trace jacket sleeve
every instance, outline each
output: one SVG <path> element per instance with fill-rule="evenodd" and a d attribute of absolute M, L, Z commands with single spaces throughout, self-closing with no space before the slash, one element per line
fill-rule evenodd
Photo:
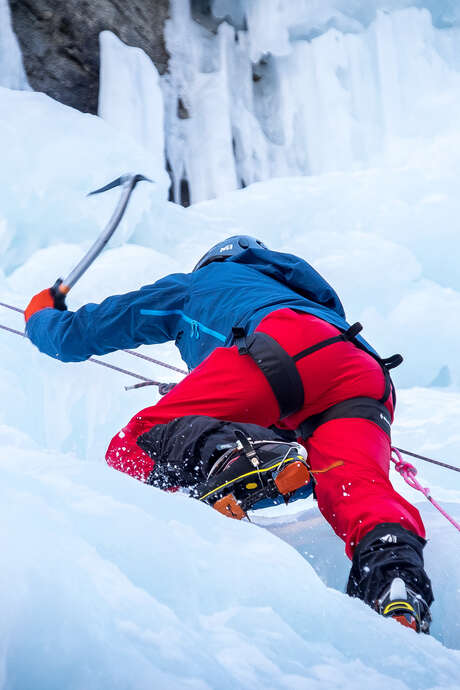
<path fill-rule="evenodd" d="M 31 316 L 27 323 L 26 334 L 41 352 L 66 362 L 84 361 L 93 355 L 102 355 L 121 349 L 134 348 L 142 344 L 156 344 L 176 339 L 180 326 L 180 318 L 188 292 L 190 280 L 190 274 L 172 274 L 137 291 L 110 297 L 99 304 L 90 303 L 73 312 L 46 308 Z"/>

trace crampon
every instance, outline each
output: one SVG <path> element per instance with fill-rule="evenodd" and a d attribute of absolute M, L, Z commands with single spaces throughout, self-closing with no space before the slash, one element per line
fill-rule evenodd
<path fill-rule="evenodd" d="M 272 506 L 295 499 L 307 497 L 313 490 L 313 480 L 308 467 L 306 450 L 300 444 L 281 441 L 252 441 L 241 432 L 236 430 L 237 441 L 233 446 L 224 452 L 211 468 L 206 481 L 194 488 L 193 495 L 200 500 L 206 502 L 225 515 L 235 519 L 245 519 L 248 510 Z"/>
<path fill-rule="evenodd" d="M 412 629 L 418 633 L 429 633 L 431 619 L 429 608 L 423 598 L 408 587 L 401 578 L 396 577 L 384 592 L 378 601 L 376 607 L 379 613 L 385 617 L 394 619 L 404 626 Z"/>

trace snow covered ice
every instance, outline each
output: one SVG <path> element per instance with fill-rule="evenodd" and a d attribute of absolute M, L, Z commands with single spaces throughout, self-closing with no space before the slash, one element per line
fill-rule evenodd
<path fill-rule="evenodd" d="M 388 688 L 454 688 L 459 683 L 459 652 L 445 648 L 436 639 L 420 637 L 376 616 L 363 605 L 325 586 L 308 562 L 288 544 L 254 525 L 236 523 L 183 496 L 170 496 L 109 470 L 101 462 L 84 463 L 75 456 L 40 450 L 18 432 L 2 427 L 2 552 L 8 554 L 1 571 L 3 688 L 111 687 L 118 688 L 213 688 L 217 687 L 262 688 Z M 307 519 L 301 548 L 327 564 L 332 586 L 343 584 L 329 558 L 333 555 L 343 562 L 323 524 L 312 530 Z M 449 554 L 442 562 L 454 570 L 455 562 Z M 458 601 L 445 603 L 446 617 L 451 604 L 455 611 Z"/>
<path fill-rule="evenodd" d="M 257 146 L 257 156 L 239 162 L 248 171 L 245 181 L 266 180 L 237 191 L 228 107 L 238 107 L 211 73 L 201 82 L 213 146 L 199 150 L 197 122 L 188 121 L 191 139 L 171 138 L 168 85 L 161 85 L 166 104 L 165 127 L 153 115 L 161 101 L 156 72 L 147 59 L 106 35 L 100 118 L 82 114 L 27 89 L 15 50 L 1 51 L 14 37 L 8 22 L 0 22 L 0 75 L 17 75 L 0 89 L 0 301 L 23 307 L 35 293 L 72 269 L 112 212 L 118 191 L 88 199 L 84 195 L 130 169 L 150 176 L 156 184 L 136 187 L 127 215 L 110 246 L 69 294 L 69 308 L 147 284 L 170 272 L 189 270 L 211 244 L 237 232 L 255 234 L 274 249 L 298 253 L 314 264 L 342 295 L 350 321 L 362 321 L 366 335 L 384 356 L 401 350 L 407 361 L 394 375 L 401 389 L 393 443 L 459 466 L 460 366 L 460 281 L 458 268 L 460 140 L 457 132 L 459 57 L 456 3 L 385 3 L 394 13 L 378 12 L 384 4 L 335 2 L 307 3 L 315 11 L 303 33 L 287 12 L 283 32 L 259 32 L 260 3 L 232 3 L 236 24 L 251 7 L 250 32 L 239 39 L 247 54 L 270 48 L 283 68 L 283 78 L 300 88 L 295 61 L 315 53 L 323 90 L 338 64 L 336 51 L 327 67 L 328 45 L 368 65 L 375 34 L 389 30 L 394 58 L 400 61 L 399 100 L 382 86 L 369 102 L 384 104 L 393 127 L 383 127 L 380 116 L 367 119 L 368 139 L 362 137 L 364 119 L 350 119 L 348 105 L 360 94 L 362 108 L 369 93 L 342 83 L 337 117 L 340 127 L 358 127 L 355 141 L 375 143 L 384 132 L 386 155 L 356 159 L 347 146 L 347 131 L 311 130 L 316 120 L 303 124 L 316 149 L 319 169 L 285 165 L 288 147 L 280 147 L 277 165 L 254 111 L 231 115 L 245 123 L 244 142 Z M 342 594 L 349 565 L 342 546 L 311 501 L 252 515 L 255 524 L 233 522 L 183 495 L 168 495 L 107 468 L 103 459 L 108 440 L 136 411 L 156 399 L 152 388 L 123 392 L 130 379 L 89 363 L 64 365 L 41 355 L 26 339 L 0 331 L 0 688 L 7 690 L 130 688 L 245 688 L 449 690 L 460 687 L 460 537 L 423 497 L 392 476 L 399 491 L 421 509 L 430 540 L 424 553 L 436 596 L 431 637 L 417 636 Z M 188 159 L 192 199 L 208 199 L 187 209 L 167 202 L 168 179 L 163 167 L 163 135 L 167 152 Z M 418 462 L 419 479 L 459 522 L 460 486 L 455 473 Z M 178 380 L 179 375 L 116 352 L 105 360 L 158 380 Z M 116 70 L 127 76 L 137 69 L 139 92 L 112 90 Z M 223 23 L 214 40 L 230 65 L 235 55 L 225 51 L 234 29 Z M 140 350 L 182 367 L 173 345 Z M 0 308 L 0 323 L 22 331 L 22 316 Z M 292 150 L 305 151 L 297 128 L 292 130 Z M 278 116 L 293 107 L 283 89 Z M 404 130 L 411 101 L 416 129 Z M 427 62 L 422 83 L 420 62 L 408 59 L 416 53 Z M 229 2 L 214 1 L 216 12 L 228 13 Z M 170 22 L 187 21 L 186 4 Z M 327 157 L 336 143 L 342 163 Z M 0 18 L 7 17 L 5 0 L 0 0 Z M 202 166 L 209 178 L 203 187 Z"/>

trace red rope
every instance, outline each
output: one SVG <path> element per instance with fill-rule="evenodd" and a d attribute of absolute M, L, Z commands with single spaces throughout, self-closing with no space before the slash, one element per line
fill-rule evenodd
<path fill-rule="evenodd" d="M 403 460 L 401 453 L 397 448 L 392 447 L 391 461 L 395 464 L 395 468 L 401 475 L 408 485 L 424 494 L 424 495 L 460 533 L 460 526 L 432 497 L 429 488 L 421 485 L 416 478 L 417 470 L 413 465 Z"/>

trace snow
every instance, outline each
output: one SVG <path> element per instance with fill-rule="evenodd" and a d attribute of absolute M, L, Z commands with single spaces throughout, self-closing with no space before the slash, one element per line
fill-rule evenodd
<path fill-rule="evenodd" d="M 35 92 L 0 87 L 0 301 L 23 308 L 33 294 L 71 270 L 110 216 L 120 191 L 87 198 L 85 194 L 130 170 L 155 178 L 155 184 L 139 184 L 125 218 L 110 245 L 68 296 L 69 308 L 154 281 L 166 273 L 190 269 L 212 243 L 239 232 L 255 234 L 276 250 L 296 252 L 311 262 L 339 289 L 351 321 L 362 320 L 366 335 L 384 356 L 401 350 L 407 361 L 395 374 L 400 387 L 394 444 L 459 466 L 460 347 L 458 250 L 460 141 L 454 126 L 457 113 L 456 8 L 439 2 L 434 29 L 428 12 L 392 3 L 393 14 L 378 12 L 382 4 L 348 3 L 310 3 L 327 27 L 331 13 L 342 13 L 325 33 L 313 15 L 308 42 L 287 19 L 290 53 L 282 33 L 266 31 L 279 53 L 265 66 L 274 84 L 300 86 L 301 55 L 315 53 L 322 86 L 331 97 L 335 64 L 355 51 L 356 65 L 375 65 L 375 35 L 381 36 L 381 66 L 394 55 L 405 81 L 377 92 L 380 109 L 367 130 L 371 144 L 385 133 L 388 155 L 356 167 L 346 147 L 339 146 L 343 167 L 306 177 L 286 163 L 287 146 L 271 142 L 289 119 L 296 156 L 310 158 L 299 120 L 279 90 L 271 112 L 267 84 L 246 110 L 244 98 L 254 98 L 249 56 L 253 37 L 240 31 L 237 45 L 227 23 L 211 39 L 199 25 L 190 39 L 186 4 L 170 20 L 184 41 L 171 78 L 189 80 L 191 103 L 205 111 L 211 144 L 202 141 L 198 121 L 186 120 L 195 149 L 179 125 L 174 131 L 175 166 L 193 166 L 192 199 L 220 196 L 187 209 L 166 202 L 168 179 L 161 167 L 163 141 L 171 154 L 171 85 L 164 84 L 166 137 L 162 136 L 157 75 L 140 52 L 123 47 L 112 35 L 103 35 L 103 118 L 82 114 Z M 0 667 L 0 690 L 108 688 L 244 688 L 451 690 L 460 686 L 459 535 L 429 503 L 392 472 L 395 487 L 421 510 L 429 537 L 425 558 L 435 592 L 432 637 L 418 636 L 342 594 L 349 567 L 342 544 L 323 520 L 313 500 L 251 515 L 252 523 L 231 521 L 183 495 L 163 493 L 109 469 L 102 458 L 109 439 L 138 410 L 157 400 L 156 389 L 122 390 L 135 380 L 89 363 L 66 365 L 41 355 L 26 339 L 0 330 Z M 419 479 L 459 522 L 460 488 L 455 473 L 416 461 Z M 104 360 L 165 382 L 181 376 L 121 352 Z M 228 136 L 238 115 L 242 152 L 252 151 L 233 168 Z M 140 351 L 182 367 L 172 343 Z M 23 330 L 22 315 L 0 307 L 0 324 Z M 266 180 L 233 192 L 242 165 L 248 180 L 260 170 Z M 330 154 L 326 129 L 314 139 L 319 163 Z M 428 85 L 426 102 L 416 98 L 415 78 L 423 66 Z M 342 143 L 346 138 L 349 101 L 338 99 Z M 370 104 L 368 88 L 357 82 L 353 97 Z M 403 130 L 408 114 L 412 123 L 421 115 L 412 141 Z M 194 89 L 194 68 L 202 70 L 201 101 Z M 239 22 L 257 4 L 239 2 Z M 386 126 L 372 132 L 386 102 Z M 363 120 L 355 119 L 357 141 L 363 141 Z M 244 73 L 239 94 L 227 90 Z M 139 78 L 131 91 L 127 86 L 133 69 Z M 216 59 L 214 72 L 202 55 Z M 321 123 L 322 110 L 308 110 Z M 117 91 L 117 70 L 124 89 Z"/>
<path fill-rule="evenodd" d="M 145 688 L 154 686 L 177 688 L 355 688 L 361 685 L 372 688 L 455 688 L 460 680 L 459 659 L 460 626 L 453 613 L 458 607 L 457 554 L 449 527 L 421 505 L 432 538 L 425 553 L 437 595 L 432 638 L 423 638 L 380 618 L 361 603 L 339 593 L 346 579 L 346 563 L 341 546 L 313 506 L 290 521 L 266 521 L 269 532 L 252 524 L 234 522 L 181 495 L 168 495 L 115 472 L 94 458 L 86 463 L 72 453 L 57 453 L 36 446 L 27 434 L 3 425 L 0 429 L 1 448 L 1 541 L 4 558 L 0 574 L 2 687 Z M 421 389 L 406 401 L 423 411 L 431 401 Z M 459 491 L 445 504 L 459 518 Z M 437 399 L 439 414 L 450 411 L 450 400 Z M 439 482 L 450 479 L 442 473 Z"/>

